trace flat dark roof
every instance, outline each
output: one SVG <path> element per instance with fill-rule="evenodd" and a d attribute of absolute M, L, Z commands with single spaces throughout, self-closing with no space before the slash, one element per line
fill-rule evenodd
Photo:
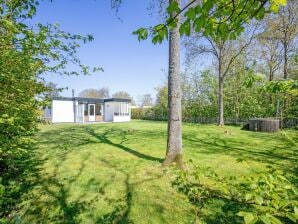
<path fill-rule="evenodd" d="M 72 101 L 76 100 L 80 102 L 93 102 L 97 103 L 110 102 L 131 102 L 131 100 L 129 99 L 113 98 L 104 99 L 94 98 L 75 97 L 74 98 L 70 97 L 53 97 L 52 100 L 70 101 Z"/>
<path fill-rule="evenodd" d="M 104 99 L 104 102 L 114 102 L 112 101 L 117 102 L 131 102 L 131 100 L 129 99 L 115 98 L 111 98 L 107 99 Z"/>
<path fill-rule="evenodd" d="M 90 98 L 78 97 L 73 98 L 79 102 L 90 102 L 103 103 L 104 101 L 104 99 L 94 98 Z"/>

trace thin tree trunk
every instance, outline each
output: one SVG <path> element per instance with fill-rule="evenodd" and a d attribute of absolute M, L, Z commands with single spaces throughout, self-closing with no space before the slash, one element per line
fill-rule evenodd
<path fill-rule="evenodd" d="M 273 79 L 273 77 L 274 75 L 272 66 L 269 66 L 269 81 L 272 81 Z"/>
<path fill-rule="evenodd" d="M 284 47 L 284 80 L 287 80 L 288 76 L 288 51 L 287 34 L 285 30 L 284 33 L 285 31 L 284 36 L 285 39 L 283 43 Z M 285 96 L 284 107 L 286 111 L 288 107 L 288 100 Z M 281 121 L 282 123 L 282 119 L 281 117 Z M 282 130 L 282 127 L 281 128 Z"/>
<path fill-rule="evenodd" d="M 223 126 L 224 124 L 224 107 L 223 100 L 224 102 L 223 95 L 223 86 L 224 78 L 222 72 L 222 52 L 220 48 L 219 52 L 218 61 L 218 96 L 218 124 L 219 126 Z"/>
<path fill-rule="evenodd" d="M 181 105 L 181 96 L 180 73 L 180 42 L 179 25 L 173 29 L 169 31 L 169 63 L 168 86 L 168 129 L 167 148 L 166 157 L 162 165 L 167 165 L 175 161 L 179 167 L 183 168 L 182 153 L 182 128 Z M 171 0 L 168 2 L 177 1 L 179 5 L 179 0 Z"/>
<path fill-rule="evenodd" d="M 269 81 L 273 81 L 273 75 L 274 77 L 273 69 L 271 65 L 269 65 Z M 273 98 L 271 92 L 269 98 L 269 103 L 272 104 L 273 102 Z"/>
<path fill-rule="evenodd" d="M 284 79 L 286 80 L 288 77 L 288 48 L 287 43 L 284 43 Z"/>
<path fill-rule="evenodd" d="M 224 112 L 223 95 L 223 80 L 224 80 L 222 76 L 221 75 L 220 73 L 219 75 L 219 82 L 218 99 L 218 111 L 219 115 L 218 124 L 219 126 L 223 126 L 224 124 Z"/>

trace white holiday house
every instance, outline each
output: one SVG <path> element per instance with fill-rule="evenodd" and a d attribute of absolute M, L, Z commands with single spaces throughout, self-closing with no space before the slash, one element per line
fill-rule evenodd
<path fill-rule="evenodd" d="M 123 122 L 131 120 L 131 116 L 130 99 L 124 99 L 115 98 L 105 99 L 85 98 L 77 97 L 57 97 L 52 99 L 51 106 L 45 109 L 45 119 L 53 123 L 66 122 L 80 123 L 95 122 Z"/>

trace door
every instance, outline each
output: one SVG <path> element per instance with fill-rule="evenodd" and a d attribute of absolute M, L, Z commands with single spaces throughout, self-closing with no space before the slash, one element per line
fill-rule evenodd
<path fill-rule="evenodd" d="M 84 111 L 83 106 L 85 105 L 81 104 L 78 104 L 78 111 L 77 118 L 77 122 L 82 123 L 83 123 L 83 117 Z"/>
<path fill-rule="evenodd" d="M 88 104 L 88 109 L 89 121 L 95 121 L 95 104 Z"/>

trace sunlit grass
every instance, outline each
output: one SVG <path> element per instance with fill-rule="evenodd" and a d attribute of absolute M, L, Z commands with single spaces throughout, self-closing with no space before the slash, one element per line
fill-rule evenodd
<path fill-rule="evenodd" d="M 37 170 L 32 173 L 33 188 L 23 198 L 23 203 L 16 208 L 15 217 L 25 223 L 187 223 L 191 223 L 194 219 L 192 207 L 183 196 L 170 186 L 171 174 L 160 167 L 165 154 L 166 142 L 166 122 L 135 121 L 128 123 L 77 125 L 51 125 L 41 126 L 41 131 L 36 137 L 38 143 L 35 151 L 37 164 Z M 183 138 L 185 161 L 191 159 L 196 163 L 205 167 L 209 166 L 222 175 L 240 175 L 264 170 L 267 165 L 271 165 L 286 172 L 290 176 L 295 177 L 297 159 L 297 131 L 290 131 L 275 133 L 258 133 L 243 131 L 238 127 L 225 127 L 221 128 L 214 125 L 199 125 L 183 124 Z"/>

